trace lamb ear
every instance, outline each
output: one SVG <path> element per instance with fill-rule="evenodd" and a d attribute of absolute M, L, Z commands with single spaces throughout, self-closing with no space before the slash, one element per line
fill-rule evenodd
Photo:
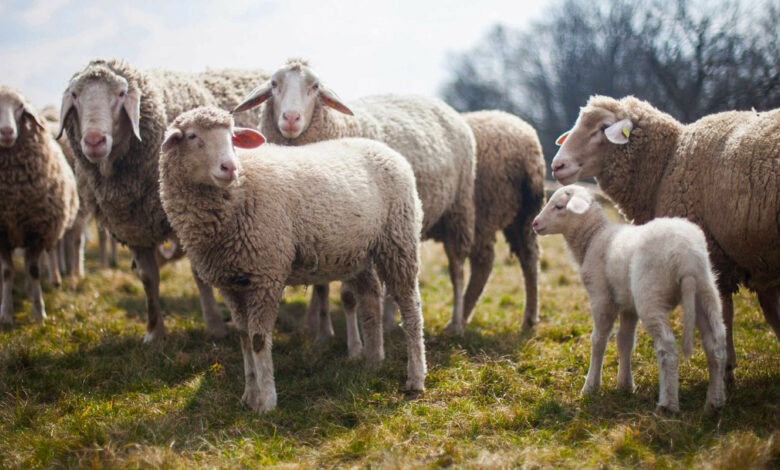
<path fill-rule="evenodd" d="M 558 146 L 562 146 L 569 135 L 571 131 L 567 131 L 561 135 L 556 139 L 555 144 Z"/>
<path fill-rule="evenodd" d="M 62 136 L 68 115 L 73 107 L 73 99 L 70 92 L 70 88 L 67 88 L 63 94 L 60 110 L 59 128 L 56 137 L 57 140 Z"/>
<path fill-rule="evenodd" d="M 26 103 L 25 102 L 23 110 L 23 114 L 32 120 L 32 122 L 36 125 L 41 129 L 45 129 L 45 126 L 41 118 L 32 108 L 30 104 Z"/>
<path fill-rule="evenodd" d="M 321 84 L 319 90 L 319 98 L 323 104 L 336 110 L 342 113 L 349 115 L 353 115 L 353 113 L 341 100 L 336 93 L 326 86 Z"/>
<path fill-rule="evenodd" d="M 232 140 L 234 146 L 239 148 L 248 149 L 259 147 L 261 145 L 266 142 L 265 137 L 259 132 L 253 129 L 247 128 L 234 127 L 233 131 Z"/>
<path fill-rule="evenodd" d="M 633 125 L 630 119 L 623 119 L 606 128 L 604 132 L 608 140 L 613 143 L 622 145 L 628 143 L 630 134 L 633 128 Z"/>
<path fill-rule="evenodd" d="M 259 105 L 271 97 L 273 88 L 270 79 L 267 82 L 251 91 L 250 94 L 245 97 L 243 101 L 232 110 L 231 113 L 235 113 L 245 111 L 255 107 Z"/>
<path fill-rule="evenodd" d="M 165 137 L 161 148 L 162 152 L 166 152 L 179 144 L 183 139 L 183 133 L 181 129 L 175 128 L 168 131 Z"/>
<path fill-rule="evenodd" d="M 566 209 L 576 214 L 582 214 L 586 212 L 589 206 L 588 201 L 581 197 L 576 195 L 571 198 L 567 204 Z"/>
<path fill-rule="evenodd" d="M 129 118 L 131 123 L 134 135 L 141 141 L 140 128 L 139 124 L 140 118 L 140 91 L 137 89 L 132 89 L 127 92 L 123 107 Z"/>

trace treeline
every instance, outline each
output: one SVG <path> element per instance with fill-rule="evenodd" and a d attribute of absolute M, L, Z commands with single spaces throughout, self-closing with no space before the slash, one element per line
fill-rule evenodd
<path fill-rule="evenodd" d="M 570 128 L 588 97 L 596 93 L 618 97 L 632 94 L 646 100 L 684 122 L 691 122 L 707 114 L 732 109 L 751 109 L 762 110 L 780 107 L 780 0 L 732 1 L 707 1 L 661 0 L 653 1 L 621 0 L 564 0 L 550 5 L 541 19 L 520 30 L 496 26 L 474 49 L 451 57 L 451 77 L 442 88 L 442 97 L 460 111 L 494 108 L 507 110 L 528 120 L 538 131 L 549 163 L 556 150 L 553 142 L 558 135 Z"/>

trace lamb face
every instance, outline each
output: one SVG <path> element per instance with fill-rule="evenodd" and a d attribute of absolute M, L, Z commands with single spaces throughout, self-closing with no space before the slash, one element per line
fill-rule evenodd
<path fill-rule="evenodd" d="M 611 111 L 596 107 L 585 107 L 581 112 L 573 128 L 559 137 L 556 144 L 561 146 L 552 162 L 553 175 L 561 183 L 567 185 L 579 180 L 595 177 L 599 175 L 602 169 L 604 156 L 610 145 L 621 145 L 626 144 L 633 126 L 629 119 L 620 119 Z"/>
<path fill-rule="evenodd" d="M 62 98 L 59 136 L 62 132 L 69 114 L 75 112 L 81 135 L 80 145 L 83 153 L 90 162 L 97 163 L 108 157 L 114 148 L 126 148 L 132 135 L 140 140 L 139 120 L 140 112 L 140 90 L 130 88 L 127 80 L 104 65 L 96 64 L 88 67 L 85 71 L 73 78 L 64 93 Z"/>
<path fill-rule="evenodd" d="M 566 233 L 567 229 L 574 225 L 573 222 L 580 219 L 589 209 L 594 201 L 593 197 L 590 192 L 583 188 L 578 186 L 564 186 L 556 191 L 551 197 L 547 204 L 534 220 L 532 226 L 535 232 L 540 235 L 561 234 Z"/>
<path fill-rule="evenodd" d="M 297 60 L 293 60 L 275 72 L 268 82 L 254 90 L 233 112 L 240 112 L 255 106 L 269 99 L 273 109 L 276 125 L 279 131 L 285 138 L 294 139 L 300 136 L 310 125 L 312 116 L 317 100 L 326 105 L 346 114 L 353 114 L 341 101 L 335 93 L 322 83 L 316 73 L 303 62 Z"/>
<path fill-rule="evenodd" d="M 30 119 L 33 125 L 37 125 L 43 128 L 43 125 L 30 106 L 27 102 L 19 93 L 12 89 L 7 87 L 0 87 L 0 148 L 9 148 L 13 147 L 19 136 L 19 130 L 23 125 L 23 119 Z"/>

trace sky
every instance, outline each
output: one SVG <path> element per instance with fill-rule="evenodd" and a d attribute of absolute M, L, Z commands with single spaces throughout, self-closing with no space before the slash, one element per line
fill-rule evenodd
<path fill-rule="evenodd" d="M 94 57 L 122 57 L 137 66 L 192 71 L 226 67 L 259 68 L 270 72 L 281 66 L 289 57 L 304 57 L 325 82 L 345 100 L 381 93 L 419 94 L 435 97 L 448 76 L 448 61 L 453 54 L 471 49 L 496 23 L 515 28 L 538 18 L 553 0 L 463 0 L 451 1 L 429 0 L 320 0 L 240 0 L 218 1 L 194 0 L 136 0 L 131 2 L 72 0 L 0 0 L 0 83 L 19 88 L 36 107 L 59 103 L 68 79 Z"/>

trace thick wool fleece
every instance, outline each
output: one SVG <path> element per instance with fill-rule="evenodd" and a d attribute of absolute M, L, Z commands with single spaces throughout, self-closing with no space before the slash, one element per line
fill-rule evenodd
<path fill-rule="evenodd" d="M 537 280 L 539 251 L 536 235 L 531 226 L 534 217 L 540 211 L 544 201 L 545 163 L 540 142 L 534 129 L 518 117 L 502 111 L 481 111 L 461 114 L 472 130 L 476 139 L 477 167 L 474 192 L 475 221 L 473 242 L 470 255 L 472 271 L 464 301 L 466 319 L 470 315 L 492 270 L 494 256 L 495 232 L 503 230 L 513 252 L 520 260 L 526 282 L 526 303 L 524 321 L 531 323 L 536 320 L 538 311 Z"/>
<path fill-rule="evenodd" d="M 66 126 L 68 138 L 76 154 L 76 173 L 80 184 L 87 187 L 79 192 L 89 205 L 94 204 L 96 219 L 121 242 L 138 247 L 154 246 L 171 236 L 171 229 L 159 200 L 159 152 L 167 124 L 182 111 L 206 104 L 231 108 L 260 81 L 268 76 L 262 72 L 212 71 L 196 74 L 152 70 L 146 71 L 133 67 L 124 61 L 115 59 L 90 61 L 85 69 L 75 74 L 71 80 L 71 87 L 82 81 L 116 73 L 128 81 L 129 90 L 140 90 L 140 127 L 141 141 L 131 136 L 127 147 L 117 146 L 111 152 L 121 152 L 118 156 L 111 155 L 107 159 L 114 163 L 107 171 L 88 161 L 81 151 L 81 134 L 78 121 L 71 112 Z M 257 118 L 243 112 L 239 122 L 246 125 L 257 124 Z"/>
<path fill-rule="evenodd" d="M 28 119 L 24 119 L 19 128 L 19 137 L 11 148 L 0 148 L 0 185 L 3 201 L 0 205 L 0 243 L 6 244 L 6 249 L 23 248 L 37 250 L 49 250 L 72 224 L 79 209 L 75 178 L 60 148 L 46 129 L 42 129 Z M 0 90 L 0 95 L 14 94 L 24 102 L 24 98 L 15 90 L 4 86 Z"/>
<path fill-rule="evenodd" d="M 604 97 L 592 97 L 583 113 L 597 106 L 613 112 L 618 120 L 630 117 L 634 125 L 628 145 L 612 146 L 611 153 L 604 157 L 602 170 L 597 179 L 604 192 L 615 201 L 628 218 L 642 224 L 654 217 L 681 216 L 696 222 L 706 234 L 714 267 L 719 274 L 719 285 L 727 292 L 734 292 L 740 282 L 754 289 L 780 288 L 780 143 L 780 110 L 759 113 L 734 111 L 714 114 L 688 125 L 683 125 L 645 102 L 629 96 L 620 100 Z"/>

